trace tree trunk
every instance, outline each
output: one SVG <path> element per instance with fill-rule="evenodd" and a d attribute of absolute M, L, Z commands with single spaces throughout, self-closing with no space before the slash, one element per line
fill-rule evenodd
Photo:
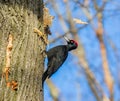
<path fill-rule="evenodd" d="M 34 33 L 33 29 L 36 28 L 43 32 L 44 27 L 43 24 L 43 1 L 41 0 L 0 0 L 0 101 L 43 101 L 42 83 L 41 80 L 44 64 L 44 59 L 45 57 L 42 51 L 45 50 L 46 45 L 45 44 L 41 37 L 40 37 L 35 33 Z"/>

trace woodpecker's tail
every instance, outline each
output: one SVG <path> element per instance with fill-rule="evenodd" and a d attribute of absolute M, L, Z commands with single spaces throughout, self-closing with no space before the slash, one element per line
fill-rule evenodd
<path fill-rule="evenodd" d="M 47 71 L 48 73 L 48 70 L 47 70 L 43 73 L 42 78 L 42 88 L 44 86 L 44 82 L 46 79 L 48 75 Z"/>

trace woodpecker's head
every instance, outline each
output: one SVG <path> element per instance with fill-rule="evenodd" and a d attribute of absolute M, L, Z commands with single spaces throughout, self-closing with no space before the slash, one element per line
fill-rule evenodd
<path fill-rule="evenodd" d="M 64 39 L 67 41 L 68 45 L 69 51 L 77 48 L 78 47 L 78 43 L 76 41 L 68 39 L 68 38 L 64 36 Z"/>

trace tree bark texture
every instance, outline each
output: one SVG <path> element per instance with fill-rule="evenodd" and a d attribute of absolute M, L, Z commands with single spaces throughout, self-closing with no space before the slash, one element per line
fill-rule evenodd
<path fill-rule="evenodd" d="M 35 33 L 34 33 L 33 29 L 36 28 L 43 32 L 44 28 L 43 27 L 43 1 L 41 0 L 0 0 L 0 101 L 43 101 L 42 83 L 41 81 L 42 73 L 43 73 L 44 61 L 45 55 L 44 57 L 43 51 L 46 47 L 45 42 Z M 11 44 L 10 42 L 10 38 L 12 38 Z M 11 49 L 8 46 L 10 45 Z M 8 50 L 7 51 L 7 47 L 8 47 Z"/>

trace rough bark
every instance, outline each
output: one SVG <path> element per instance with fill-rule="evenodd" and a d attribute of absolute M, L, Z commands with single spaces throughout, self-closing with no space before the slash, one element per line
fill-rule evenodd
<path fill-rule="evenodd" d="M 42 87 L 41 78 L 43 72 L 44 62 L 45 55 L 41 52 L 45 49 L 45 42 L 35 33 L 34 33 L 33 29 L 36 28 L 43 32 L 43 25 L 42 21 L 43 15 L 43 1 L 41 0 L 0 0 L 0 101 L 43 101 L 43 92 L 41 91 Z M 13 39 L 11 44 L 11 48 L 8 48 L 8 55 L 7 54 L 7 47 L 9 46 L 10 42 L 9 36 L 12 36 Z M 13 81 L 18 84 L 14 88 L 12 84 L 14 82 Z M 7 71 L 5 70 L 8 65 L 9 70 Z M 8 79 L 5 77 L 7 73 L 8 71 Z M 7 55 L 8 56 L 8 60 L 7 57 Z M 6 63 L 9 62 L 11 63 Z"/>

